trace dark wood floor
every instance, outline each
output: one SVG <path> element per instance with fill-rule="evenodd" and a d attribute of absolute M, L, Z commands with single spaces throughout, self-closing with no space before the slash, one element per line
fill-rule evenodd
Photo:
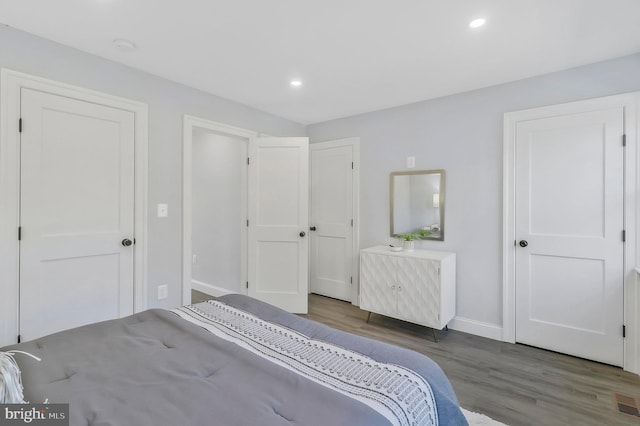
<path fill-rule="evenodd" d="M 368 313 L 348 303 L 310 294 L 308 318 L 345 331 L 398 345 L 427 355 L 438 363 L 452 382 L 461 406 L 472 411 L 480 412 L 512 426 L 525 425 L 640 425 L 640 419 L 618 413 L 614 408 L 614 393 L 640 397 L 640 378 L 618 368 L 522 345 L 514 345 L 451 330 L 438 332 L 439 343 L 434 342 L 430 329 L 373 314 L 369 323 L 365 322 Z M 201 296 L 195 295 L 194 302 L 207 297 Z"/>

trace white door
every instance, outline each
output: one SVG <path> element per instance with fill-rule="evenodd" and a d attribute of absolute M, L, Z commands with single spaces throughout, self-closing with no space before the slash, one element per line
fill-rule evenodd
<path fill-rule="evenodd" d="M 623 201 L 623 108 L 612 108 L 518 122 L 516 129 L 516 203 L 515 207 L 516 263 L 516 341 L 618 366 L 623 364 Z"/>
<path fill-rule="evenodd" d="M 134 208 L 134 114 L 127 111 L 23 88 L 21 92 L 21 115 L 23 122 L 21 137 L 21 151 L 20 332 L 22 340 L 28 340 L 62 330 L 94 322 L 125 316 L 133 313 L 133 246 L 123 246 L 123 240 L 133 240 Z"/>
<path fill-rule="evenodd" d="M 311 292 L 346 301 L 352 300 L 353 265 L 353 150 L 353 146 L 342 146 L 316 147 L 314 143 L 311 147 L 311 208 L 310 231 L 311 257 L 310 270 Z"/>
<path fill-rule="evenodd" d="M 249 151 L 250 162 L 249 167 L 248 203 L 249 207 L 248 260 L 248 295 L 295 313 L 308 313 L 308 256 L 309 252 L 308 223 L 308 139 L 299 137 L 293 138 L 255 138 L 250 140 Z"/>

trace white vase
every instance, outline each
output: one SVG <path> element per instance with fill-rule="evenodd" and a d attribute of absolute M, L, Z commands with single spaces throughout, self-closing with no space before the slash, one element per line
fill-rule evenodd
<path fill-rule="evenodd" d="M 414 251 L 415 241 L 411 240 L 412 241 L 406 241 L 406 239 L 403 243 L 404 249 L 406 251 L 410 251 L 408 252 Z"/>

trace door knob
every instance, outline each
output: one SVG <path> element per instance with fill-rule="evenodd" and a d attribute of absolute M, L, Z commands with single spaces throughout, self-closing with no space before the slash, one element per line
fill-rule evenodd
<path fill-rule="evenodd" d="M 303 237 L 307 234 L 303 231 L 301 231 L 299 235 L 301 237 Z"/>
<path fill-rule="evenodd" d="M 310 231 L 316 231 L 317 227 L 316 229 L 316 226 L 312 226 L 311 228 L 310 226 Z"/>
<path fill-rule="evenodd" d="M 128 247 L 132 245 L 133 244 L 132 240 L 126 238 L 124 239 L 123 239 L 121 243 L 123 246 Z"/>
<path fill-rule="evenodd" d="M 523 248 L 528 246 L 528 242 L 525 240 L 521 240 L 519 243 L 520 246 L 523 247 Z"/>

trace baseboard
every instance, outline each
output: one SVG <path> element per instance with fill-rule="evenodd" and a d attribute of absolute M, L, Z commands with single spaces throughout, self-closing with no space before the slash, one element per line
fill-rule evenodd
<path fill-rule="evenodd" d="M 217 286 L 207 283 L 196 280 L 191 280 L 191 288 L 193 289 L 214 297 L 218 297 L 229 294 L 236 293 L 235 291 L 230 290 Z"/>
<path fill-rule="evenodd" d="M 501 326 L 495 325 L 461 317 L 455 317 L 448 325 L 451 329 L 491 339 L 502 341 L 503 339 L 503 331 Z"/>

